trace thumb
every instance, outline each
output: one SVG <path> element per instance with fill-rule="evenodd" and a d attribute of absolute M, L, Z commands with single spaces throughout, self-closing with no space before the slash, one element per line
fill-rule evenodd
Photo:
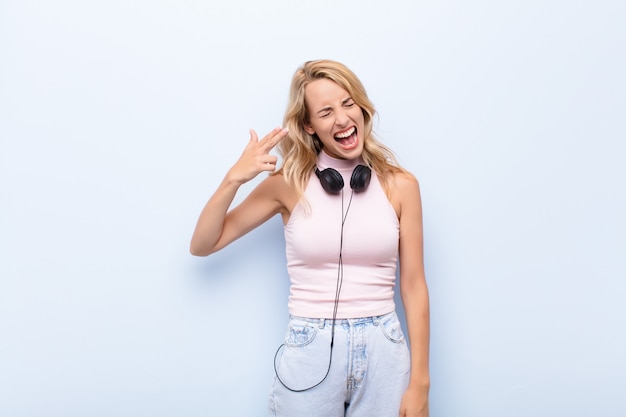
<path fill-rule="evenodd" d="M 258 141 L 258 136 L 256 132 L 252 129 L 250 129 L 250 143 L 257 143 Z"/>

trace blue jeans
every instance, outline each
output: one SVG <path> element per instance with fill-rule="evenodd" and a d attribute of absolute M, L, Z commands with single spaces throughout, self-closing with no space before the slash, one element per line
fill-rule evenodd
<path fill-rule="evenodd" d="M 406 341 L 396 314 L 393 312 L 382 316 L 365 318 L 336 320 L 332 360 L 329 367 L 332 320 L 290 317 L 284 348 L 278 353 L 275 364 L 280 381 L 275 374 L 270 395 L 269 405 L 270 417 L 397 417 L 402 396 L 408 385 L 410 373 L 410 357 Z"/>

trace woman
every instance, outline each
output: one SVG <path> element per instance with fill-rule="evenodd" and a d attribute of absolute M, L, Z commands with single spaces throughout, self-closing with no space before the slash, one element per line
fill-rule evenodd
<path fill-rule="evenodd" d="M 191 241 L 191 254 L 205 256 L 217 251 L 279 213 L 285 226 L 287 266 L 291 281 L 289 304 L 290 321 L 285 343 L 278 350 L 274 362 L 276 373 L 270 397 L 271 416 L 317 416 L 428 417 L 429 371 L 428 367 L 429 323 L 428 293 L 423 266 L 422 222 L 420 191 L 417 180 L 398 165 L 391 151 L 376 140 L 372 133 L 372 121 L 375 111 L 362 84 L 350 69 L 333 60 L 308 61 L 294 74 L 283 128 L 276 128 L 260 140 L 254 131 L 240 158 L 230 170 L 202 211 Z M 398 258 L 400 269 L 400 289 L 405 312 L 410 346 L 410 353 L 395 312 L 394 285 Z M 263 171 L 271 172 L 235 209 L 228 210 L 239 187 Z M 277 158 L 269 153 L 276 145 L 283 159 L 281 168 L 276 170 Z"/>

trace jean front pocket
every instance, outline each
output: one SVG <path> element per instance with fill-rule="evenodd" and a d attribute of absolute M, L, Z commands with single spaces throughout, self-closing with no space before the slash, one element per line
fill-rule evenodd
<path fill-rule="evenodd" d="M 314 340 L 317 333 L 317 327 L 313 323 L 302 321 L 293 320 L 289 324 L 288 333 L 286 338 L 285 345 L 291 347 L 301 347 L 305 346 L 309 344 Z"/>
<path fill-rule="evenodd" d="M 400 322 L 396 314 L 392 314 L 381 318 L 380 326 L 385 337 L 389 340 L 395 343 L 404 343 L 405 338 Z"/>

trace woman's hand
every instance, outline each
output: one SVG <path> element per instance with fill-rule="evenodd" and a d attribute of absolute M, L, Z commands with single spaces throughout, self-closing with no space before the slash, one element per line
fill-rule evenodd
<path fill-rule="evenodd" d="M 242 184 L 254 178 L 260 173 L 264 171 L 273 171 L 276 169 L 277 157 L 268 153 L 287 135 L 289 129 L 277 127 L 260 140 L 254 130 L 250 129 L 250 140 L 239 159 L 227 173 L 227 177 L 232 181 Z"/>
<path fill-rule="evenodd" d="M 288 129 L 276 128 L 259 141 L 257 135 L 252 129 L 250 132 L 251 138 L 239 159 L 230 169 L 224 179 L 203 209 L 198 220 L 190 245 L 190 252 L 197 256 L 206 256 L 220 249 L 269 218 L 276 209 L 273 197 L 266 194 L 253 198 L 249 197 L 239 207 L 235 214 L 231 213 L 227 216 L 229 208 L 240 185 L 252 179 L 263 171 L 272 171 L 276 169 L 277 157 L 268 153 L 287 135 Z"/>
<path fill-rule="evenodd" d="M 428 390 L 417 390 L 409 388 L 404 394 L 401 403 L 399 417 L 429 417 Z"/>

